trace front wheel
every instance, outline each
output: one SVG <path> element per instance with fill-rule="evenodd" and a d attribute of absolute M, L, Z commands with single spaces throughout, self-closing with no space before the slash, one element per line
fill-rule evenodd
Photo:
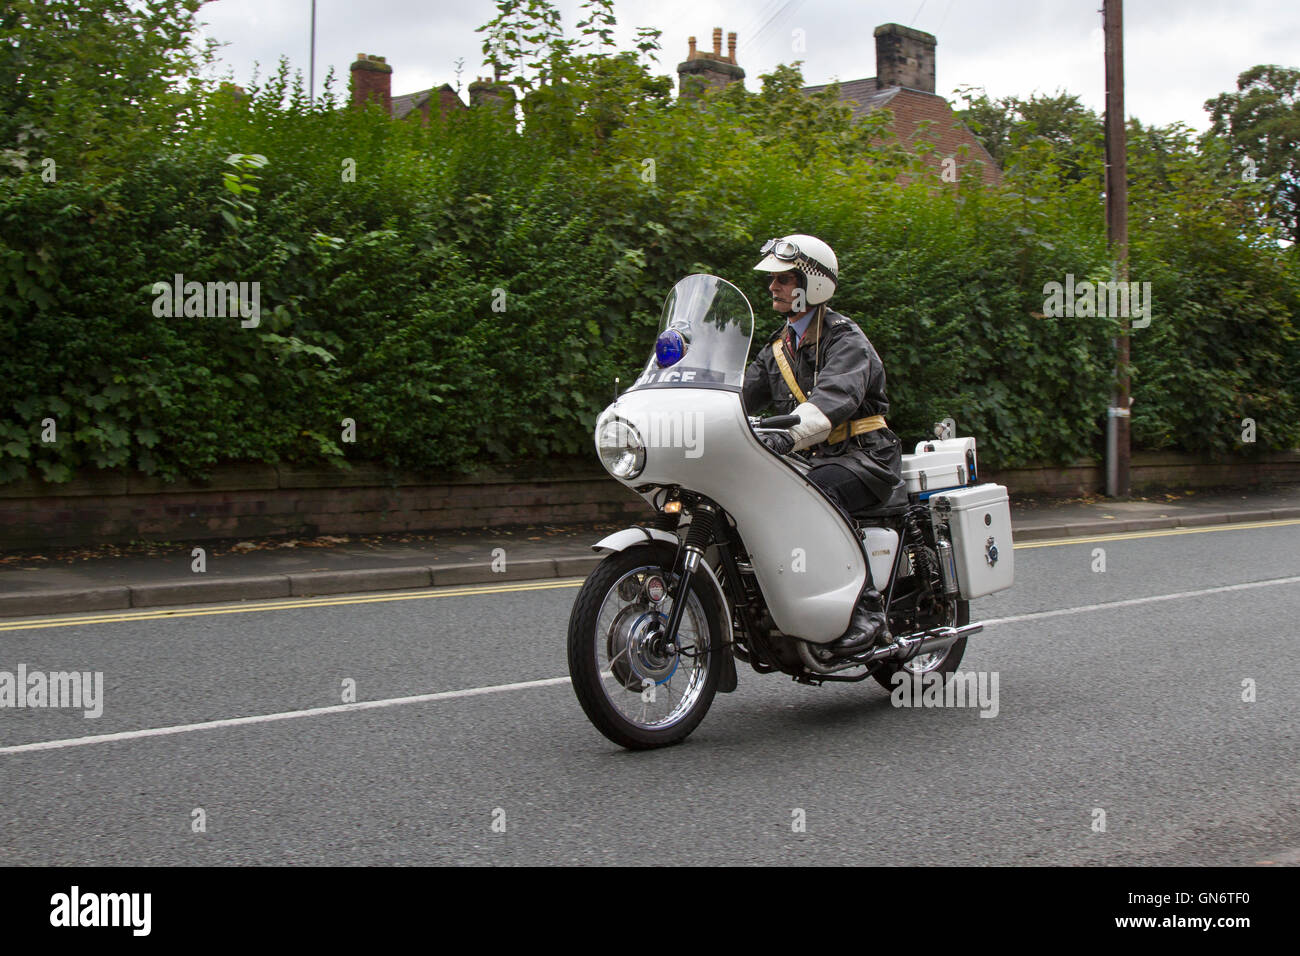
<path fill-rule="evenodd" d="M 577 595 L 569 623 L 568 656 L 572 686 L 585 713 L 598 730 L 612 741 L 628 749 L 649 749 L 678 743 L 693 731 L 708 711 L 717 688 L 722 667 L 722 610 L 714 590 L 694 579 L 672 651 L 667 650 L 661 636 L 670 616 L 676 580 L 671 573 L 677 552 L 670 544 L 655 542 L 608 555 L 589 576 Z M 668 593 L 658 601 L 652 600 L 662 586 Z"/>

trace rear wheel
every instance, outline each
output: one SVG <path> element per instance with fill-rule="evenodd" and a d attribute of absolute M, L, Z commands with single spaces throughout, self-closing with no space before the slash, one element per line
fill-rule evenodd
<path fill-rule="evenodd" d="M 955 672 L 963 657 L 968 638 L 961 638 L 947 648 L 934 653 L 923 653 L 902 664 L 888 662 L 873 673 L 874 678 L 885 689 L 892 691 L 895 686 L 894 675 L 900 671 L 911 675 L 915 678 L 928 674 L 947 674 Z M 959 627 L 969 623 L 969 601 L 953 600 L 947 604 L 947 620 L 940 622 L 940 626 Z"/>
<path fill-rule="evenodd" d="M 578 593 L 571 616 L 568 637 L 569 668 L 574 690 L 588 718 L 608 739 L 628 749 L 647 749 L 675 744 L 690 734 L 705 716 L 713 700 L 721 673 L 722 651 L 709 652 L 723 643 L 722 609 L 713 589 L 694 580 L 672 650 L 667 648 L 662 635 L 671 613 L 676 579 L 671 574 L 677 551 L 668 543 L 640 545 L 608 556 L 594 570 Z"/>

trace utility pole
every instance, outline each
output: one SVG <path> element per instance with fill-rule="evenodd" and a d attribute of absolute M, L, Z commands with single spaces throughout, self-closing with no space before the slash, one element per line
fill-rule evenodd
<path fill-rule="evenodd" d="M 1103 0 L 1103 20 L 1105 63 L 1105 184 L 1107 235 L 1113 264 L 1111 281 L 1128 283 L 1128 244 L 1126 134 L 1124 103 L 1122 24 L 1122 0 Z M 1128 314 L 1120 317 L 1119 333 L 1116 341 L 1116 381 L 1107 421 L 1107 467 L 1106 492 L 1109 497 L 1128 497 L 1130 490 L 1130 324 Z"/>
<path fill-rule="evenodd" d="M 309 87 L 309 99 L 314 102 L 314 71 L 316 40 L 315 41 L 316 29 L 316 0 L 311 0 L 311 21 L 310 44 Z"/>

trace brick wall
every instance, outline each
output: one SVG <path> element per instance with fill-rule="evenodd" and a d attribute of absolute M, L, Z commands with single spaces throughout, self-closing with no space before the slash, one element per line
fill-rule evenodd
<path fill-rule="evenodd" d="M 216 470 L 209 482 L 166 485 L 156 479 L 122 473 L 104 473 L 53 486 L 31 480 L 0 487 L 0 551 L 147 540 L 188 541 L 221 538 L 440 531 L 521 524 L 560 524 L 631 521 L 649 514 L 641 499 L 602 473 L 585 472 L 553 475 L 532 480 L 504 477 L 431 483 L 427 477 L 395 475 L 362 465 L 348 472 L 253 466 L 231 466 Z M 1133 456 L 1132 481 L 1135 490 L 1156 487 L 1202 487 L 1300 481 L 1300 452 L 1263 456 L 1253 461 L 1208 463 L 1180 455 L 1138 453 Z M 1043 494 L 1072 497 L 1103 490 L 1105 477 L 1102 465 L 1086 461 L 1070 465 L 983 472 L 980 478 L 1006 484 L 1014 494 Z"/>
<path fill-rule="evenodd" d="M 348 472 L 317 472 L 264 466 L 218 468 L 209 483 L 165 485 L 153 479 L 121 474 L 88 477 L 55 486 L 29 480 L 0 488 L 0 550 L 151 540 L 193 540 L 284 535 L 353 534 L 411 531 L 428 532 L 520 524 L 553 524 L 620 521 L 649 514 L 641 499 L 604 475 L 586 474 L 532 481 L 506 478 L 438 483 L 361 468 Z"/>
<path fill-rule="evenodd" d="M 1248 460 L 1209 462 L 1190 456 L 1173 453 L 1136 452 L 1131 456 L 1130 483 L 1133 493 L 1162 488 L 1178 488 L 1246 486 L 1300 481 L 1300 451 L 1256 456 Z M 1105 492 L 1105 463 L 1082 460 L 1066 466 L 1042 466 L 980 472 L 980 479 L 1005 484 L 1012 494 L 1040 494 L 1058 497 L 1074 497 Z"/>

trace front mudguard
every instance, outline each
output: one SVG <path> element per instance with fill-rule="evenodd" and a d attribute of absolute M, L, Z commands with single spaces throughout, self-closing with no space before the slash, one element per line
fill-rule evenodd
<path fill-rule="evenodd" d="M 703 576 L 714 590 L 720 605 L 724 610 L 723 627 L 722 669 L 718 689 L 722 693 L 731 693 L 737 688 L 738 680 L 734 656 L 732 649 L 733 637 L 731 622 L 731 606 L 712 568 L 707 562 L 701 561 L 698 570 L 704 572 Z M 637 526 L 624 529 L 607 536 L 592 546 L 593 550 L 599 553 L 615 553 L 637 545 L 658 541 L 670 544 L 675 548 L 681 545 L 677 535 L 663 530 Z"/>

